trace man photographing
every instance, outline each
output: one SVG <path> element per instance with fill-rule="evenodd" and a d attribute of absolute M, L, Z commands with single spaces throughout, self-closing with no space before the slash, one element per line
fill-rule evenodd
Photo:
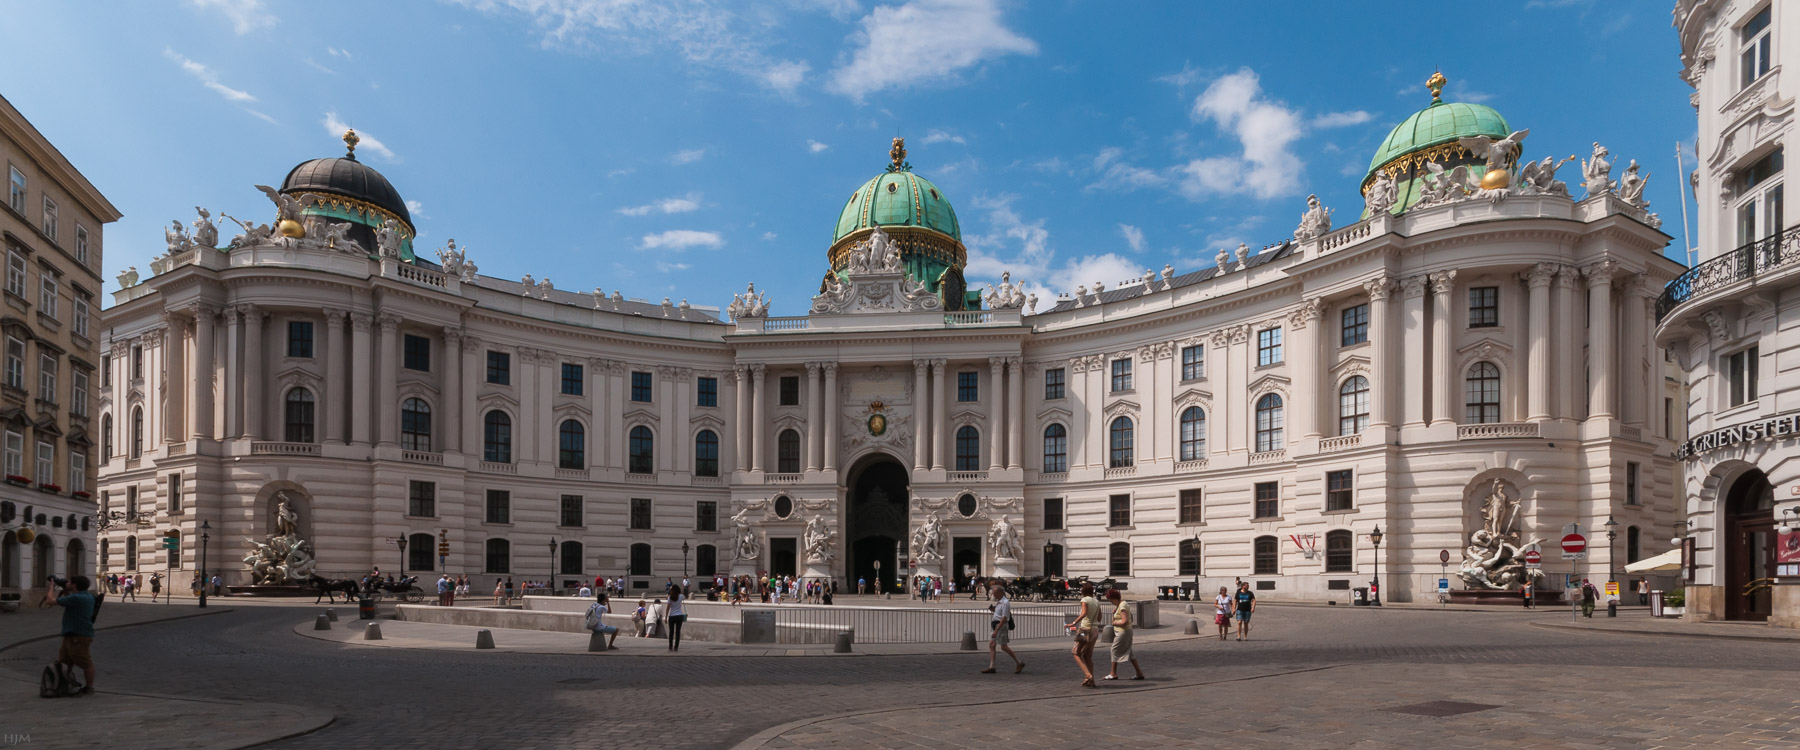
<path fill-rule="evenodd" d="M 97 607 L 96 597 L 89 593 L 90 581 L 86 576 L 77 575 L 66 581 L 51 576 L 41 608 L 48 608 L 54 604 L 64 608 L 61 627 L 62 639 L 56 663 L 82 667 L 86 684 L 75 694 L 80 695 L 92 694 L 94 688 L 95 668 L 89 651 L 95 634 L 93 622 Z"/>

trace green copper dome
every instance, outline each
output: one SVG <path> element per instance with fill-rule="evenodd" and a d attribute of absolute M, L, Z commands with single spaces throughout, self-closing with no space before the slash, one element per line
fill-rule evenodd
<path fill-rule="evenodd" d="M 960 226 L 950 203 L 933 183 L 904 169 L 894 169 L 869 180 L 853 193 L 845 205 L 835 226 L 833 242 L 859 230 L 875 227 L 910 226 L 931 229 L 944 234 L 960 242 Z"/>
<path fill-rule="evenodd" d="M 1492 108 L 1478 104 L 1435 102 L 1409 117 L 1394 128 L 1376 151 L 1372 159 L 1367 176 L 1372 176 L 1375 170 L 1402 156 L 1438 145 L 1455 142 L 1462 137 L 1484 135 L 1496 138 L 1505 138 L 1512 132 L 1504 118 Z"/>

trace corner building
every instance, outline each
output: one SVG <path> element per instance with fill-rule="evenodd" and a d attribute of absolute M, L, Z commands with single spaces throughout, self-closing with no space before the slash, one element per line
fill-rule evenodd
<path fill-rule="evenodd" d="M 1688 372 L 1692 391 L 1685 413 L 1693 438 L 1678 449 L 1684 485 L 1682 523 L 1673 530 L 1686 549 L 1689 619 L 1766 621 L 1771 625 L 1800 628 L 1800 497 L 1800 381 L 1791 370 L 1800 345 L 1800 235 L 1785 222 L 1784 149 L 1796 126 L 1792 102 L 1800 83 L 1780 69 L 1783 61 L 1800 59 L 1800 9 L 1783 2 L 1681 0 L 1673 9 L 1685 80 L 1695 88 L 1690 100 L 1698 115 L 1697 163 L 1692 179 L 1697 209 L 1697 264 L 1665 289 L 1656 306 L 1658 339 Z"/>
<path fill-rule="evenodd" d="M 283 195 L 305 199 L 303 238 L 254 233 L 223 248 L 177 248 L 106 312 L 111 352 L 147 351 L 147 388 L 110 399 L 112 415 L 146 434 L 113 454 L 102 476 L 108 503 L 155 507 L 160 528 L 189 540 L 175 565 L 194 567 L 195 527 L 210 518 L 214 565 L 241 582 L 242 539 L 268 533 L 273 496 L 287 492 L 324 571 L 348 576 L 375 566 L 473 574 L 478 581 L 626 575 L 644 589 L 681 576 L 761 572 L 894 582 L 896 570 L 947 575 L 1116 577 L 1134 589 L 1251 580 L 1266 597 L 1340 600 L 1379 572 L 1392 600 L 1433 596 L 1442 549 L 1459 558 L 1495 481 L 1522 503 L 1526 536 L 1555 540 L 1566 523 L 1668 529 L 1677 495 L 1664 404 L 1669 395 L 1650 327 L 1653 292 L 1678 274 L 1652 213 L 1606 188 L 1586 198 L 1529 189 L 1510 160 L 1498 170 L 1502 193 L 1450 192 L 1429 168 L 1483 166 L 1462 137 L 1507 138 L 1505 118 L 1481 105 L 1434 102 L 1396 127 L 1370 166 L 1368 218 L 1334 230 L 1315 222 L 1260 252 L 1221 253 L 1216 267 L 1101 284 L 1043 305 L 1014 287 L 967 289 L 960 227 L 947 196 L 908 165 L 898 142 L 886 169 L 849 195 L 834 226 L 818 294 L 799 316 L 775 317 L 753 287 L 719 310 L 479 276 L 468 251 L 445 247 L 434 264 L 397 239 L 375 250 L 339 241 L 380 225 L 411 236 L 403 202 L 382 177 L 350 157 L 298 167 Z M 121 530 L 108 536 L 102 567 L 165 565 L 124 554 L 135 545 Z M 1599 549 L 1581 563 L 1546 562 L 1550 572 L 1585 574 L 1613 562 Z M 1632 554 L 1653 554 L 1658 536 L 1631 534 Z"/>

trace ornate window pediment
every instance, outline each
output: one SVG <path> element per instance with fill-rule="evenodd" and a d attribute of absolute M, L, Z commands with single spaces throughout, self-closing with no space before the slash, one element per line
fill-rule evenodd
<path fill-rule="evenodd" d="M 660 417 L 655 409 L 640 405 L 624 410 L 622 417 L 624 422 L 642 423 L 654 425 L 659 422 Z"/>
<path fill-rule="evenodd" d="M 711 429 L 716 432 L 724 430 L 725 426 L 725 421 L 711 414 L 703 414 L 690 419 L 690 425 L 694 430 L 705 429 Z"/>
<path fill-rule="evenodd" d="M 1512 361 L 1514 354 L 1514 348 L 1499 339 L 1486 338 L 1470 343 L 1458 349 L 1459 368 L 1464 370 L 1475 361 L 1483 360 L 1492 361 L 1497 364 Z"/>
<path fill-rule="evenodd" d="M 496 408 L 512 413 L 518 413 L 518 401 L 509 394 L 501 393 L 489 393 L 476 398 L 479 411 L 484 412 Z"/>
<path fill-rule="evenodd" d="M 1072 420 L 1072 413 L 1069 409 L 1058 406 L 1052 406 L 1041 409 L 1036 415 L 1040 423 L 1047 423 L 1055 421 L 1067 422 Z"/>
<path fill-rule="evenodd" d="M 1266 374 L 1250 383 L 1247 389 L 1248 398 L 1252 403 L 1263 395 L 1272 392 L 1285 394 L 1288 390 L 1290 385 L 1290 380 L 1285 377 L 1273 374 Z"/>
<path fill-rule="evenodd" d="M 1371 371 L 1370 361 L 1368 357 L 1360 355 L 1353 355 L 1334 365 L 1331 371 L 1333 381 L 1338 382 L 1355 375 L 1362 375 L 1367 377 Z"/>
<path fill-rule="evenodd" d="M 950 425 L 958 427 L 972 425 L 978 428 L 985 428 L 987 416 L 973 410 L 963 410 L 949 415 L 948 420 Z"/>
<path fill-rule="evenodd" d="M 782 414 L 772 419 L 770 423 L 778 434 L 782 430 L 788 429 L 803 430 L 805 426 L 806 422 L 805 418 L 796 414 Z"/>
<path fill-rule="evenodd" d="M 1121 399 L 1110 404 L 1103 410 L 1103 415 L 1107 421 L 1122 415 L 1131 416 L 1135 418 L 1139 410 L 1138 404 L 1134 401 Z"/>
<path fill-rule="evenodd" d="M 1210 412 L 1211 393 L 1207 391 L 1195 388 L 1188 388 L 1177 394 L 1173 402 L 1177 413 L 1188 407 L 1197 405 Z"/>
<path fill-rule="evenodd" d="M 587 424 L 591 422 L 591 411 L 583 406 L 573 404 L 557 405 L 552 412 L 554 420 L 559 424 L 564 420 L 571 419 Z"/>
<path fill-rule="evenodd" d="M 441 394 L 437 388 L 428 382 L 422 381 L 411 381 L 399 384 L 396 390 L 399 398 L 402 402 L 406 399 L 412 397 L 418 397 L 435 404 L 439 402 Z"/>

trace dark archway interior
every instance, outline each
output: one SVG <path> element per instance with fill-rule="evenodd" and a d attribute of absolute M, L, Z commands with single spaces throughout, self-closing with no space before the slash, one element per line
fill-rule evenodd
<path fill-rule="evenodd" d="M 1752 585 L 1770 577 L 1774 571 L 1773 489 L 1763 471 L 1754 470 L 1735 480 L 1726 496 L 1724 548 L 1726 619 L 1765 621 L 1771 612 L 1772 594 L 1770 587 Z"/>
<path fill-rule="evenodd" d="M 857 578 L 880 582 L 879 591 L 894 591 L 899 554 L 908 531 L 909 474 L 901 464 L 887 456 L 875 457 L 854 474 L 849 488 L 847 522 L 850 553 L 846 578 L 852 588 Z M 878 559 L 881 564 L 878 572 L 874 564 Z"/>

